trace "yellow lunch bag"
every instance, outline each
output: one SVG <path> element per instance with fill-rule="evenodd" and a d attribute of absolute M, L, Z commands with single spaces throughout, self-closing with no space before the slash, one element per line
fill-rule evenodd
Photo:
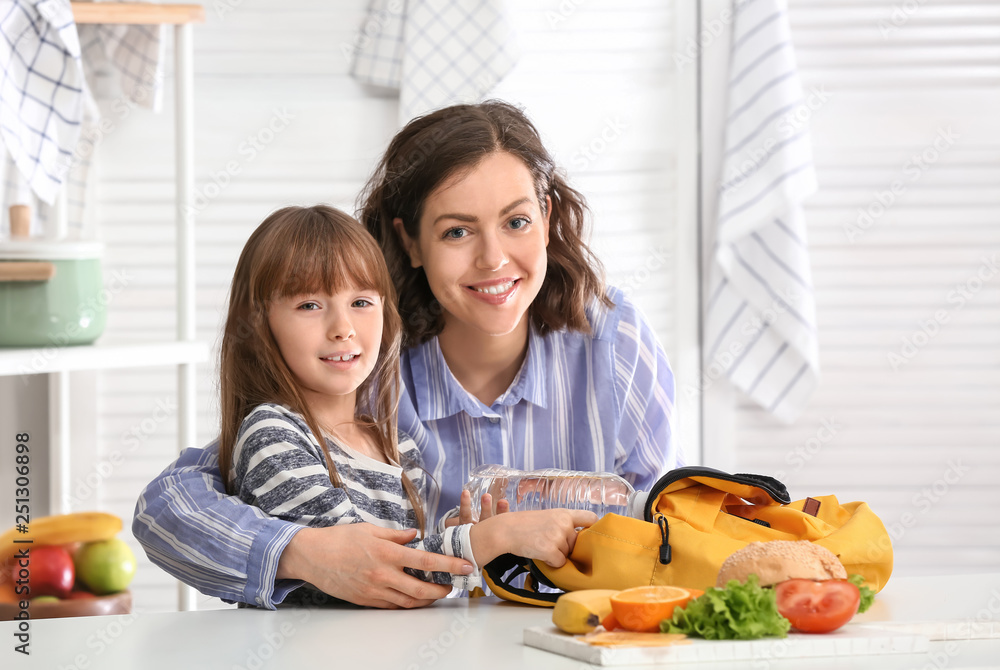
<path fill-rule="evenodd" d="M 673 585 L 703 590 L 715 584 L 719 568 L 728 556 L 751 542 L 778 540 L 806 540 L 825 547 L 838 556 L 848 574 L 860 574 L 876 592 L 884 587 L 892 571 L 893 558 L 891 540 L 882 522 L 864 502 L 839 503 L 835 495 L 817 496 L 791 502 L 785 485 L 771 477 L 751 474 L 728 474 L 709 467 L 679 467 L 661 477 L 649 492 L 642 520 L 608 513 L 589 528 L 581 530 L 566 563 L 558 568 L 509 554 L 497 558 L 483 569 L 484 579 L 493 593 L 504 599 L 550 607 L 562 592 L 586 589 L 622 589 L 646 585 Z"/>

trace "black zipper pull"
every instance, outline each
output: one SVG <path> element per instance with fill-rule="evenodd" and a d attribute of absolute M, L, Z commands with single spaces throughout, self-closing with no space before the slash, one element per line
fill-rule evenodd
<path fill-rule="evenodd" d="M 669 544 L 669 530 L 667 521 L 664 515 L 657 515 L 657 523 L 661 532 L 662 542 L 659 551 L 659 563 L 666 565 L 672 561 L 671 548 Z"/>

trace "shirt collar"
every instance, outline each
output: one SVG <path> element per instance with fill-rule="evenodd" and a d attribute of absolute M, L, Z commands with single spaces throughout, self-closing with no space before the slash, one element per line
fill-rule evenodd
<path fill-rule="evenodd" d="M 421 421 L 444 419 L 463 411 L 474 417 L 481 417 L 488 409 L 477 399 L 465 390 L 450 371 L 440 349 L 438 338 L 433 338 L 411 348 L 408 353 L 417 414 Z M 495 404 L 510 406 L 518 404 L 522 399 L 545 409 L 547 400 L 547 361 L 545 340 L 532 325 L 529 331 L 528 349 L 525 360 L 510 387 L 497 400 Z"/>

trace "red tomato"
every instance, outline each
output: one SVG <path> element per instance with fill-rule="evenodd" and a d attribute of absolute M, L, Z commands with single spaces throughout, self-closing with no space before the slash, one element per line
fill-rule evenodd
<path fill-rule="evenodd" d="M 19 580 L 19 572 L 23 569 L 28 573 L 28 586 L 31 593 L 21 595 L 32 598 L 44 595 L 55 596 L 63 599 L 71 592 L 74 582 L 74 567 L 72 558 L 68 551 L 61 546 L 44 545 L 30 548 L 27 567 L 23 568 L 15 561 L 11 571 L 15 581 Z"/>
<path fill-rule="evenodd" d="M 838 629 L 849 621 L 857 611 L 860 600 L 860 592 L 856 586 L 845 580 L 833 580 L 817 581 L 805 579 L 790 579 L 775 585 L 777 608 L 780 614 L 788 619 L 794 628 L 804 633 L 825 633 Z"/>

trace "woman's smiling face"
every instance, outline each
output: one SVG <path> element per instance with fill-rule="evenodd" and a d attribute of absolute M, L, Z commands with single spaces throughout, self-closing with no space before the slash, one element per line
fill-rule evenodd
<path fill-rule="evenodd" d="M 401 233 L 414 267 L 423 267 L 432 291 L 444 310 L 445 329 L 456 322 L 489 335 L 507 335 L 519 326 L 542 285 L 547 268 L 548 215 L 542 213 L 530 172 L 520 159 L 508 153 L 498 152 L 488 156 L 473 168 L 448 179 L 425 199 L 418 237 L 411 240 L 403 234 L 400 220 L 395 225 Z"/>

